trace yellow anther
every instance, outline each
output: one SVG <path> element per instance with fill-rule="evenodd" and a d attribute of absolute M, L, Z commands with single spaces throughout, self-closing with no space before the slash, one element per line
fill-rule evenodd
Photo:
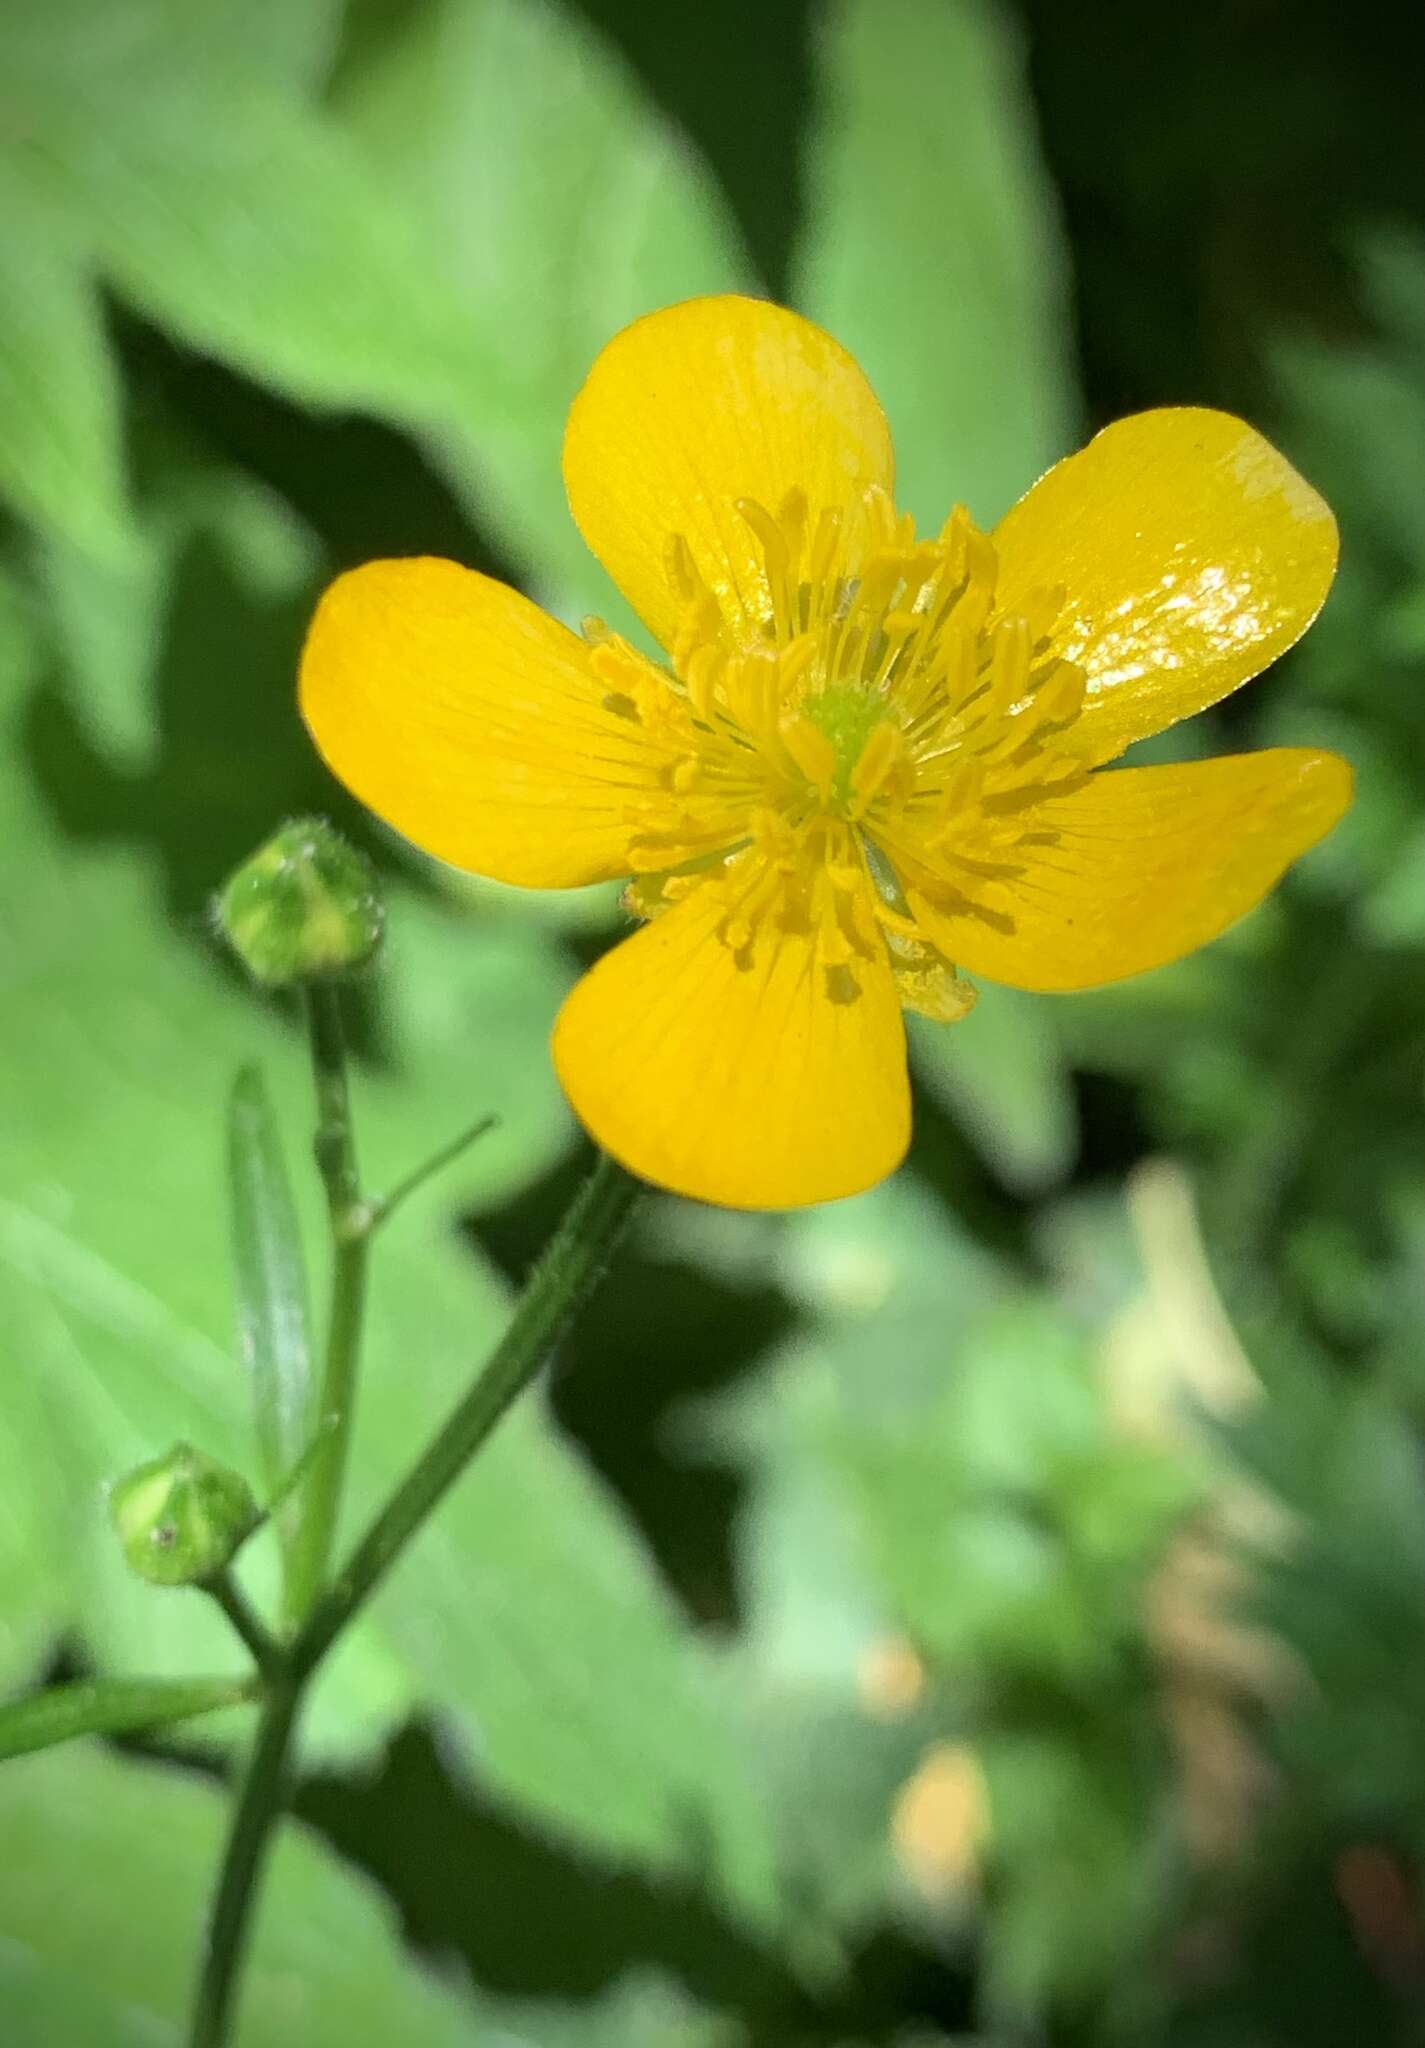
<path fill-rule="evenodd" d="M 783 871 L 789 872 L 796 867 L 798 860 L 798 843 L 794 830 L 782 813 L 764 805 L 754 815 L 752 829 L 753 843 L 762 857 Z"/>
<path fill-rule="evenodd" d="M 844 896 L 855 897 L 864 880 L 861 868 L 848 860 L 829 854 L 825 857 L 825 874 L 833 889 Z"/>
<path fill-rule="evenodd" d="M 671 652 L 675 671 L 683 675 L 695 651 L 702 645 L 719 637 L 722 627 L 722 616 L 716 600 L 705 588 L 696 599 L 689 604 L 680 621 Z"/>
<path fill-rule="evenodd" d="M 1058 664 L 1048 671 L 1035 692 L 1034 707 L 1037 717 L 1043 724 L 1066 725 L 1076 718 L 1082 708 L 1086 687 L 1085 674 L 1073 664 L 1066 661 Z"/>
<path fill-rule="evenodd" d="M 786 705 L 799 692 L 800 686 L 808 676 L 815 663 L 821 647 L 819 636 L 810 631 L 797 636 L 780 654 L 780 692 L 782 704 Z"/>
<path fill-rule="evenodd" d="M 790 554 L 793 561 L 799 560 L 804 543 L 808 513 L 808 502 L 804 491 L 794 486 L 784 496 L 777 509 L 778 521 L 786 536 Z"/>
<path fill-rule="evenodd" d="M 953 583 L 963 580 L 966 571 L 971 522 L 965 505 L 956 505 L 948 516 L 938 538 L 944 553 L 947 575 Z"/>
<path fill-rule="evenodd" d="M 743 497 L 734 501 L 735 509 L 760 543 L 769 574 L 774 570 L 784 573 L 789 565 L 789 549 L 786 535 L 775 516 L 756 500 Z"/>
<path fill-rule="evenodd" d="M 948 763 L 942 779 L 940 794 L 936 806 L 937 822 L 952 826 L 978 803 L 984 785 L 984 768 L 981 762 L 972 758 L 964 757 Z"/>
<path fill-rule="evenodd" d="M 945 694 L 950 707 L 957 709 L 963 706 L 979 686 L 977 640 L 971 631 L 948 634 L 942 642 Z"/>
<path fill-rule="evenodd" d="M 1026 620 L 1032 645 L 1037 646 L 1047 639 L 1065 603 L 1066 593 L 1064 585 L 1050 586 L 1035 586 L 1021 602 L 1020 608 Z"/>
<path fill-rule="evenodd" d="M 897 519 L 893 502 L 889 494 L 882 486 L 874 484 L 866 489 L 863 495 L 868 535 L 873 546 L 895 546 L 898 540 L 900 524 Z"/>
<path fill-rule="evenodd" d="M 665 572 L 667 581 L 674 594 L 686 606 L 692 606 L 705 592 L 706 588 L 686 539 L 681 533 L 674 533 L 669 536 L 665 549 Z"/>
<path fill-rule="evenodd" d="M 683 668 L 683 678 L 691 707 L 698 718 L 708 725 L 712 722 L 715 712 L 715 694 L 725 662 L 725 655 L 717 645 L 705 643 L 695 649 Z"/>
<path fill-rule="evenodd" d="M 991 645 L 990 681 L 993 713 L 1004 715 L 1024 694 L 1028 683 L 1030 648 L 1029 630 L 1026 621 L 1017 614 L 1003 619 L 995 629 Z"/>
<path fill-rule="evenodd" d="M 780 730 L 781 741 L 789 756 L 823 802 L 829 800 L 836 777 L 838 761 L 835 748 L 822 732 L 806 717 L 798 713 L 782 719 Z"/>
<path fill-rule="evenodd" d="M 899 728 L 890 720 L 883 719 L 873 728 L 852 770 L 849 815 L 853 820 L 861 819 L 903 757 L 904 745 Z"/>
<path fill-rule="evenodd" d="M 814 587 L 828 584 L 840 550 L 842 533 L 842 520 L 840 512 L 834 508 L 824 508 L 819 514 L 811 544 L 806 570 L 808 580 Z"/>
<path fill-rule="evenodd" d="M 776 735 L 779 710 L 779 666 L 776 654 L 768 648 L 755 648 L 749 652 L 729 659 L 723 672 L 722 693 L 731 717 L 747 736 L 772 743 Z"/>

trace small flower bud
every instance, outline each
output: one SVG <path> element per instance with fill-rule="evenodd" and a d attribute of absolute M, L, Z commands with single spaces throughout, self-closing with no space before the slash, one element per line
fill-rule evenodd
<path fill-rule="evenodd" d="M 140 1466 L 113 1484 L 109 1508 L 129 1565 L 140 1577 L 160 1585 L 184 1585 L 203 1582 L 226 1566 L 260 1517 L 250 1489 L 240 1475 L 181 1442 L 162 1457 Z"/>
<path fill-rule="evenodd" d="M 303 818 L 286 824 L 233 873 L 217 899 L 215 911 L 218 928 L 255 978 L 268 986 L 282 986 L 341 975 L 365 966 L 376 952 L 383 933 L 384 911 L 372 865 L 323 819 Z"/>

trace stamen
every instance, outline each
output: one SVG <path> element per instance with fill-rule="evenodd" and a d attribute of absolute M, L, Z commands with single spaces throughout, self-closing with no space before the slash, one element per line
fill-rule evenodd
<path fill-rule="evenodd" d="M 903 745 L 899 729 L 889 720 L 882 720 L 872 731 L 851 773 L 852 800 L 847 814 L 854 821 L 861 820 L 903 757 Z"/>
<path fill-rule="evenodd" d="M 760 543 L 771 612 L 770 623 L 775 637 L 781 640 L 789 638 L 794 630 L 790 584 L 791 552 L 787 534 L 777 519 L 758 502 L 747 497 L 735 500 L 735 509 Z"/>
<path fill-rule="evenodd" d="M 799 713 L 783 720 L 780 730 L 781 741 L 796 766 L 815 790 L 822 803 L 829 802 L 835 782 L 838 763 L 837 752 L 829 739 L 806 717 Z"/>
<path fill-rule="evenodd" d="M 734 504 L 760 559 L 764 600 L 760 615 L 724 614 L 683 534 L 666 542 L 666 580 L 677 609 L 669 676 L 594 617 L 583 624 L 604 713 L 630 722 L 661 755 L 657 790 L 645 790 L 626 812 L 632 910 L 647 917 L 704 883 L 723 891 L 719 929 L 741 968 L 751 966 L 767 929 L 814 936 L 819 970 L 834 1001 L 859 999 L 863 962 L 886 950 L 906 1005 L 939 1017 L 961 1016 L 975 997 L 949 955 L 966 914 L 995 923 L 994 885 L 1017 874 L 1051 830 L 1036 807 L 1081 785 L 1088 771 L 1070 735 L 1084 703 L 1083 672 L 1055 652 L 1054 633 L 1065 602 L 1061 588 L 1037 585 L 999 611 L 995 547 L 958 506 L 934 538 L 920 538 L 883 489 L 870 487 L 859 504 L 826 507 L 790 490 L 773 507 L 748 497 Z"/>

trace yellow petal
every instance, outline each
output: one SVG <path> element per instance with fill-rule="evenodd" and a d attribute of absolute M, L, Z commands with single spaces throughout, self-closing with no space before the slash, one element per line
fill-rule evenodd
<path fill-rule="evenodd" d="M 936 937 L 970 973 L 1030 990 L 1066 991 L 1102 985 L 1175 960 L 1211 940 L 1258 903 L 1290 863 L 1318 841 L 1342 815 L 1352 795 L 1352 770 L 1335 755 L 1308 749 L 1277 749 L 1195 763 L 1098 772 L 1074 794 L 1044 802 L 1025 820 L 1044 842 L 1019 848 L 1025 871 L 1016 880 L 976 883 L 977 907 L 945 917 Z"/>
<path fill-rule="evenodd" d="M 513 590 L 469 569 L 434 557 L 375 562 L 340 577 L 322 597 L 303 652 L 300 683 L 301 711 L 328 766 L 360 800 L 423 850 L 469 871 L 523 886 L 563 887 L 624 875 L 629 872 L 627 806 L 655 786 L 666 755 L 635 718 L 606 708 L 607 687 L 591 671 L 587 645 Z"/>
<path fill-rule="evenodd" d="M 855 965 L 859 991 L 849 1000 L 808 934 L 762 931 L 747 965 L 717 935 L 729 903 L 721 885 L 711 881 L 603 957 L 568 996 L 552 1037 L 556 1071 L 577 1114 L 598 1142 L 640 1176 L 693 1198 L 739 1208 L 790 1208 L 852 1194 L 877 1183 L 897 1167 L 909 1142 L 910 1114 L 904 1031 L 890 968 L 883 954 Z"/>
<path fill-rule="evenodd" d="M 1268 442 L 1235 417 L 1202 408 L 1149 411 L 1117 422 L 1045 475 L 1005 517 L 993 534 L 1000 561 L 1000 603 L 1009 610 L 1038 588 L 1061 586 L 1068 594 L 1054 634 L 1056 648 L 1085 670 L 1089 685 L 1080 731 L 1100 761 L 1223 698 L 1282 654 L 1314 619 L 1330 587 L 1337 558 L 1337 528 L 1327 505 Z"/>
<path fill-rule="evenodd" d="M 667 552 L 672 535 L 683 536 L 699 574 L 737 627 L 761 620 L 767 602 L 760 544 L 735 503 L 748 498 L 775 516 L 790 491 L 803 492 L 813 518 L 821 508 L 843 508 L 859 520 L 861 495 L 870 485 L 893 486 L 893 456 L 889 431 L 878 401 L 852 357 L 821 329 L 792 312 L 763 301 L 727 295 L 694 300 L 645 316 L 617 335 L 600 354 L 571 409 L 564 444 L 564 474 L 572 512 L 585 539 L 662 645 L 672 648 L 682 607 L 668 582 Z"/>

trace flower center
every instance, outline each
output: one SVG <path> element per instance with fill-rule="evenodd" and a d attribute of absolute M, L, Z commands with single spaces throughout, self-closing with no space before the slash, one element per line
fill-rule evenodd
<path fill-rule="evenodd" d="M 854 505 L 811 512 L 799 492 L 773 511 L 746 499 L 734 508 L 754 539 L 762 573 L 712 591 L 681 536 L 668 545 L 668 579 L 681 613 L 668 675 L 593 621 L 586 626 L 608 708 L 647 727 L 668 757 L 660 794 L 639 795 L 628 807 L 631 908 L 646 916 L 753 860 L 763 879 L 728 920 L 727 939 L 741 966 L 754 960 L 758 932 L 818 927 L 841 999 L 852 1000 L 876 928 L 907 1004 L 939 1017 L 962 1014 L 972 996 L 947 958 L 957 917 L 994 915 L 994 878 L 1018 872 L 1020 845 L 1044 834 L 1035 807 L 1084 781 L 1086 761 L 1066 740 L 1083 704 L 1083 674 L 1055 653 L 1052 636 L 1063 593 L 1041 588 L 998 607 L 994 546 L 958 508 L 935 539 L 921 539 L 878 488 Z"/>
<path fill-rule="evenodd" d="M 857 681 L 833 683 L 804 700 L 803 715 L 830 746 L 834 759 L 830 796 L 836 808 L 849 812 L 853 803 L 855 774 L 874 735 L 883 729 L 894 739 L 895 728 L 886 717 L 886 698 Z"/>

